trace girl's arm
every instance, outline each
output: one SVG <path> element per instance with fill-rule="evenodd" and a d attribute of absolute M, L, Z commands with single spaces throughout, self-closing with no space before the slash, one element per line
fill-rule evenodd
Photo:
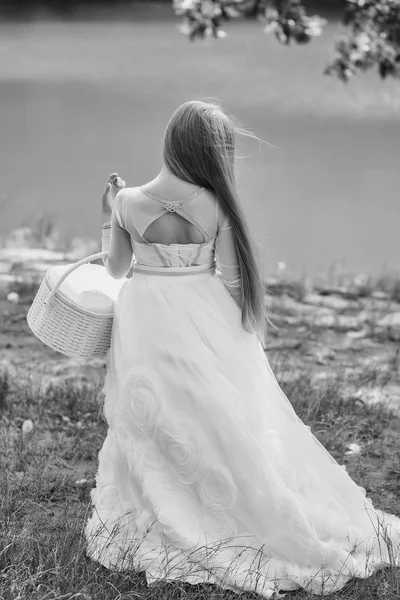
<path fill-rule="evenodd" d="M 108 178 L 106 184 L 102 197 L 102 219 L 103 225 L 108 224 L 106 225 L 111 225 L 111 218 L 112 210 L 115 198 L 117 194 L 120 189 L 125 187 L 125 182 L 120 179 L 117 173 L 112 173 Z"/>
<path fill-rule="evenodd" d="M 102 260 L 110 274 L 117 279 L 125 276 L 132 277 L 132 271 L 131 266 L 133 255 L 129 234 L 125 229 L 123 225 L 123 216 L 125 216 L 125 206 L 123 190 L 126 184 L 115 172 L 108 177 L 102 198 L 102 251 L 108 251 L 108 257 Z M 129 260 L 129 267 L 126 266 Z"/>
<path fill-rule="evenodd" d="M 221 278 L 225 287 L 238 306 L 242 309 L 242 298 L 240 270 L 231 225 L 228 217 L 226 215 L 222 223 L 218 228 L 218 233 L 216 243 L 215 252 L 216 264 L 221 273 Z"/>
<path fill-rule="evenodd" d="M 124 200 L 125 192 L 123 189 L 119 191 L 114 200 L 111 216 L 111 221 L 104 224 L 102 230 L 102 250 L 108 251 L 108 256 L 102 260 L 107 270 L 114 278 L 119 279 L 125 277 L 131 268 L 133 256 L 133 250 L 131 244 L 130 234 L 124 229 L 125 208 L 125 204 Z"/>

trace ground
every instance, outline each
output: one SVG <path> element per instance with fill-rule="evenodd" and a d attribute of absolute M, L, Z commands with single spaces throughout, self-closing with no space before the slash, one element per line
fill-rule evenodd
<path fill-rule="evenodd" d="M 11 289 L 18 294 L 18 304 L 6 299 L 11 287 L 2 291 L 0 299 L 0 414 L 1 422 L 0 445 L 1 517 L 0 534 L 0 599 L 71 599 L 140 598 L 193 596 L 205 598 L 227 598 L 230 594 L 209 585 L 192 587 L 168 585 L 148 591 L 142 574 L 111 574 L 85 557 L 82 529 L 89 510 L 89 492 L 95 483 L 97 456 L 106 434 L 107 425 L 102 414 L 102 386 L 105 369 L 103 360 L 80 361 L 62 356 L 43 345 L 29 330 L 25 317 L 37 287 L 20 282 Z M 299 415 L 323 444 L 358 483 L 364 487 L 376 506 L 400 516 L 400 417 L 397 413 L 400 397 L 399 321 L 400 305 L 396 294 L 370 289 L 356 292 L 340 287 L 306 289 L 298 282 L 271 280 L 267 286 L 266 304 L 270 321 L 266 353 L 279 382 Z M 332 598 L 396 598 L 400 581 L 398 569 L 386 569 L 367 580 L 354 580 Z M 294 597 L 307 597 L 303 591 Z"/>

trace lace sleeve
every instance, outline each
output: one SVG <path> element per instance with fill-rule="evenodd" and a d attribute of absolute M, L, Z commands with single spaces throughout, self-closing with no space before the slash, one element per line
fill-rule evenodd
<path fill-rule="evenodd" d="M 221 279 L 231 295 L 235 296 L 236 302 L 241 296 L 241 291 L 240 272 L 234 240 L 232 232 L 232 227 L 227 215 L 218 229 L 218 233 L 216 241 L 215 256 L 218 270 L 221 272 Z"/>

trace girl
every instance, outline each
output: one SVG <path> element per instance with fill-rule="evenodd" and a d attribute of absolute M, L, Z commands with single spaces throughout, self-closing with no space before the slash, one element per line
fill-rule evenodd
<path fill-rule="evenodd" d="M 88 555 L 108 568 L 144 570 L 149 585 L 159 580 L 179 580 L 194 584 L 206 582 L 239 592 L 247 589 L 268 598 L 282 591 L 303 588 L 320 595 L 341 589 L 352 576 L 364 578 L 390 562 L 390 552 L 378 529 L 384 524 L 396 565 L 400 565 L 400 519 L 374 508 L 364 489 L 356 484 L 300 420 L 276 380 L 262 348 L 265 340 L 264 289 L 259 265 L 236 190 L 234 172 L 235 138 L 237 131 L 232 119 L 217 105 L 193 100 L 178 107 L 169 122 L 164 136 L 163 165 L 157 177 L 143 186 L 118 189 L 118 174 L 110 175 L 103 198 L 112 202 L 111 223 L 104 226 L 103 247 L 110 250 L 104 264 L 113 277 L 122 278 L 134 270 L 121 289 L 116 306 L 105 388 L 104 414 L 110 428 L 100 452 L 96 486 L 91 495 L 94 510 L 85 527 Z"/>

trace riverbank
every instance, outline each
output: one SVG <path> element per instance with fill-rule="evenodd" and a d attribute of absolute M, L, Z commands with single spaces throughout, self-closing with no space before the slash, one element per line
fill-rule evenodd
<path fill-rule="evenodd" d="M 373 278 L 362 275 L 352 276 L 328 274 L 326 278 L 295 277 L 287 275 L 279 262 L 275 275 L 265 279 L 266 292 L 265 297 L 266 314 L 269 322 L 267 351 L 272 362 L 285 351 L 290 352 L 290 362 L 300 371 L 309 366 L 317 378 L 326 377 L 336 369 L 345 372 L 354 372 L 373 362 L 379 369 L 392 370 L 392 402 L 400 404 L 400 379 L 398 374 L 400 339 L 400 276 Z M 54 265 L 74 262 L 99 250 L 97 241 L 75 238 L 67 249 L 57 245 L 56 236 L 37 238 L 29 228 L 22 228 L 12 233 L 3 240 L 0 250 L 0 294 L 2 342 L 0 347 L 2 358 L 17 364 L 25 364 L 40 357 L 44 360 L 48 358 L 66 364 L 69 359 L 47 349 L 32 336 L 26 322 L 27 311 L 47 269 Z M 367 395 L 377 398 L 380 394 L 375 390 Z M 386 390 L 382 395 L 389 395 Z"/>

